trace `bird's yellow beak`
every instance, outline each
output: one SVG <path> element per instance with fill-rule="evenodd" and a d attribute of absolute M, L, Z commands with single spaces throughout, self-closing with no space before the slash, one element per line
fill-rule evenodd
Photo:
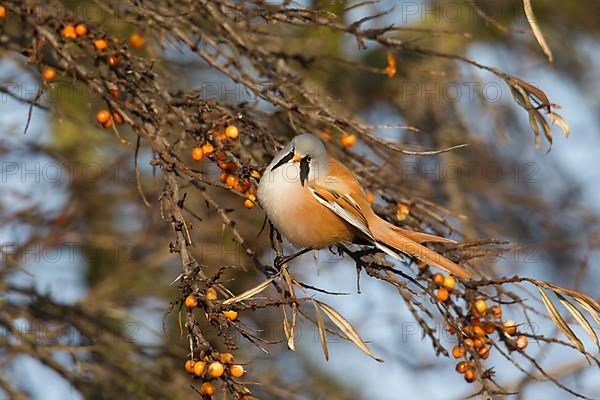
<path fill-rule="evenodd" d="M 293 162 L 300 162 L 301 160 L 301 156 L 299 154 L 295 154 L 293 157 Z"/>

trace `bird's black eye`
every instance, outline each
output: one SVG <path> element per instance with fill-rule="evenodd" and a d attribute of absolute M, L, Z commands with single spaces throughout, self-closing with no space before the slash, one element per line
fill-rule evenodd
<path fill-rule="evenodd" d="M 306 156 L 306 159 L 309 163 L 311 161 L 311 157 L 310 156 Z"/>

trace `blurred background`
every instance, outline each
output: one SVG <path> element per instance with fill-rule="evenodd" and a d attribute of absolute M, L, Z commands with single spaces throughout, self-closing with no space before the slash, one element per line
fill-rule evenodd
<path fill-rule="evenodd" d="M 599 184 L 600 2 L 572 3 L 534 0 L 535 15 L 555 58 L 551 65 L 531 33 L 520 1 L 378 1 L 340 12 L 358 1 L 296 1 L 287 7 L 323 8 L 339 16 L 338 22 L 349 25 L 368 15 L 386 14 L 364 23 L 363 28 L 395 25 L 403 29 L 393 33 L 403 42 L 462 56 L 520 78 L 544 91 L 571 128 L 567 139 L 555 125 L 551 152 L 547 140 L 536 150 L 527 113 L 517 105 L 507 84 L 495 75 L 459 61 L 404 51 L 395 52 L 396 76 L 372 72 L 386 67 L 386 49 L 372 41 L 360 50 L 353 36 L 322 27 L 264 26 L 265 33 L 281 36 L 281 48 L 319 61 L 295 67 L 325 105 L 345 112 L 365 124 L 414 126 L 420 131 L 395 127 L 373 129 L 376 137 L 421 149 L 442 148 L 466 142 L 469 147 L 433 156 L 382 155 L 360 141 L 347 152 L 379 164 L 378 178 L 368 190 L 380 194 L 380 181 L 400 188 L 398 199 L 422 198 L 448 210 L 459 240 L 494 238 L 515 244 L 503 256 L 474 263 L 499 276 L 523 275 L 554 282 L 599 297 L 598 252 Z M 104 398 L 196 398 L 189 386 L 195 383 L 182 369 L 189 346 L 179 327 L 179 306 L 168 312 L 181 292 L 173 282 L 181 272 L 180 258 L 169 250 L 174 238 L 170 225 L 162 219 L 158 200 L 163 186 L 162 171 L 150 165 L 152 151 L 142 145 L 138 159 L 141 185 L 151 207 L 145 206 L 139 194 L 134 168 L 135 133 L 122 127 L 123 141 L 94 121 L 103 101 L 66 74 L 44 87 L 38 70 L 27 65 L 26 57 L 3 49 L 0 60 L 0 180 L 0 338 L 1 398 L 61 399 Z M 303 320 L 298 327 L 296 353 L 286 349 L 280 308 L 242 312 L 239 319 L 270 341 L 267 354 L 237 334 L 236 358 L 249 364 L 247 380 L 258 383 L 259 398 L 289 398 L 283 388 L 304 399 L 462 399 L 477 391 L 454 372 L 454 360 L 437 356 L 394 287 L 362 275 L 360 295 L 356 286 L 356 270 L 351 260 L 323 251 L 292 262 L 291 269 L 298 279 L 327 290 L 348 293 L 342 296 L 315 295 L 343 313 L 384 363 L 373 361 L 349 342 L 329 337 L 330 361 L 324 361 L 317 328 Z M 162 76 L 172 90 L 200 89 L 200 98 L 231 104 L 250 103 L 266 113 L 277 113 L 277 106 L 259 99 L 198 57 L 167 40 L 159 42 L 148 25 L 144 33 L 148 43 L 135 52 L 152 60 L 154 72 Z M 263 280 L 217 215 L 194 190 L 187 190 L 187 206 L 203 220 L 192 224 L 193 256 L 212 273 L 224 266 L 246 266 L 227 271 L 224 284 L 236 294 Z M 574 350 L 532 343 L 528 353 L 567 387 L 592 398 L 600 398 L 600 370 Z M 264 216 L 260 207 L 244 209 L 238 197 L 220 188 L 209 188 L 211 194 L 235 219 L 237 228 L 264 262 L 273 261 L 267 230 L 259 235 Z M 522 399 L 573 397 L 547 380 L 534 381 L 496 352 L 486 361 L 496 372 L 495 380 Z M 66 1 L 58 5 L 67 13 L 82 16 L 124 41 L 135 29 L 127 19 L 107 15 L 92 2 Z M 526 328 L 537 334 L 560 335 L 550 320 L 533 315 Z M 273 136 L 284 142 L 293 135 L 293 130 L 273 122 Z M 213 326 L 204 323 L 205 335 L 216 347 L 225 348 Z M 444 333 L 442 319 L 437 332 L 442 345 L 451 349 L 454 338 Z M 0 26 L 3 35 L 14 28 L 10 12 Z M 44 346 L 14 346 L 24 336 Z M 35 108 L 28 104 L 43 86 L 46 90 Z M 518 321 L 524 318 L 509 306 L 504 311 Z M 262 168 L 270 161 L 267 153 L 255 165 Z M 208 165 L 194 167 L 215 175 Z M 522 369 L 533 371 L 525 361 Z"/>

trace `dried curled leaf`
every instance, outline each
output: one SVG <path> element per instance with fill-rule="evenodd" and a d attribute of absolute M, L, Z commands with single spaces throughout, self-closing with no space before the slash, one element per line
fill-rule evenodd
<path fill-rule="evenodd" d="M 551 122 L 559 126 L 563 132 L 564 136 L 568 138 L 570 133 L 570 128 L 568 124 L 563 118 L 563 117 L 558 114 L 552 112 L 548 114 L 548 115 Z"/>
<path fill-rule="evenodd" d="M 583 353 L 585 350 L 584 346 L 580 339 L 575 335 L 564 319 L 560 314 L 552 302 L 542 288 L 538 287 L 539 292 L 552 320 L 553 320 L 555 324 L 568 338 L 579 351 Z"/>
<path fill-rule="evenodd" d="M 358 334 L 349 322 L 340 314 L 330 306 L 325 303 L 317 301 L 322 310 L 323 310 L 335 325 L 358 347 L 364 352 L 368 355 L 374 359 L 379 362 L 383 362 L 383 360 L 374 356 L 362 338 Z"/>
<path fill-rule="evenodd" d="M 262 292 L 273 282 L 274 278 L 269 278 L 255 287 L 248 290 L 238 295 L 225 300 L 223 303 L 225 305 L 236 303 L 250 298 Z"/>
<path fill-rule="evenodd" d="M 288 320 L 285 304 L 283 307 L 284 319 L 284 332 L 286 336 L 288 348 L 292 351 L 295 351 L 295 331 L 297 316 L 297 306 L 296 302 L 292 302 L 291 306 L 292 312 L 292 319 L 291 324 Z M 288 273 L 287 268 L 283 268 L 281 271 L 284 279 L 287 285 L 289 293 L 295 298 L 296 296 L 292 282 L 292 280 Z"/>
<path fill-rule="evenodd" d="M 326 332 L 325 327 L 325 323 L 320 310 L 319 305 L 321 303 L 311 298 L 311 301 L 313 305 L 317 319 L 317 324 L 319 332 L 320 340 L 322 346 L 322 350 L 325 358 L 327 361 L 329 358 L 327 343 Z"/>
<path fill-rule="evenodd" d="M 600 324 L 600 304 L 595 300 L 588 295 L 579 291 L 562 287 L 557 285 L 553 284 L 547 282 L 535 281 L 537 285 L 543 287 L 551 289 L 553 292 L 562 294 L 570 296 L 592 315 L 593 318 Z"/>
<path fill-rule="evenodd" d="M 552 63 L 553 61 L 553 55 L 550 48 L 547 43 L 540 29 L 534 14 L 531 2 L 531 0 L 523 0 L 524 9 L 527 20 L 531 28 L 538 43 L 547 57 L 549 62 Z"/>
<path fill-rule="evenodd" d="M 534 135 L 535 145 L 538 149 L 541 143 L 540 126 L 543 131 L 545 137 L 550 145 L 549 152 L 553 143 L 553 135 L 549 124 L 541 111 L 545 111 L 551 123 L 556 123 L 562 130 L 564 135 L 568 137 L 569 131 L 569 127 L 565 120 L 559 115 L 551 111 L 552 108 L 558 108 L 559 106 L 551 104 L 548 98 L 544 92 L 538 88 L 520 79 L 513 77 L 508 77 L 504 79 L 509 86 L 513 97 L 518 105 L 528 112 L 530 127 Z"/>
<path fill-rule="evenodd" d="M 295 323 L 296 315 L 295 308 L 292 312 L 292 323 L 289 322 L 285 306 L 282 306 L 284 317 L 284 332 L 286 336 L 287 340 L 287 345 L 290 350 L 295 352 Z"/>
<path fill-rule="evenodd" d="M 597 335 L 593 328 L 589 322 L 579 310 L 572 304 L 562 295 L 558 293 L 555 293 L 561 302 L 565 307 L 584 329 L 588 334 L 594 341 L 600 351 L 600 343 Z"/>

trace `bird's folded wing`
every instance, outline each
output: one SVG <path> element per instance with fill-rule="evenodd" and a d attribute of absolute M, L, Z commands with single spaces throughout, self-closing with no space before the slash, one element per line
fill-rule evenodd
<path fill-rule="evenodd" d="M 369 229 L 367 220 L 359 204 L 350 196 L 346 194 L 341 194 L 332 189 L 326 188 L 317 184 L 309 184 L 309 189 L 311 193 L 316 200 L 345 221 L 356 228 L 366 236 L 373 241 L 375 241 L 374 237 Z"/>

